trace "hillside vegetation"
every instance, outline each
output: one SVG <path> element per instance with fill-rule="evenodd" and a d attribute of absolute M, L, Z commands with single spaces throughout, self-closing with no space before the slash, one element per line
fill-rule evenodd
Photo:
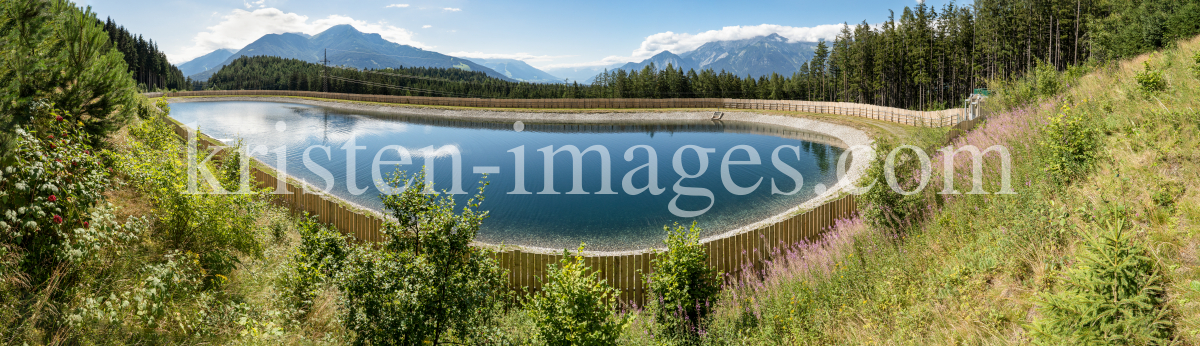
<path fill-rule="evenodd" d="M 125 58 L 93 13 L 64 0 L 0 2 L 0 236 L 0 344 L 371 344 L 713 344 L 943 344 L 1200 345 L 1200 150 L 1200 39 L 1167 40 L 1176 27 L 1155 29 L 1136 17 L 1171 23 L 1194 5 L 1179 2 L 1095 3 L 1099 31 L 1089 49 L 1128 60 L 1090 60 L 1064 68 L 1050 61 L 1014 78 L 990 80 L 989 118 L 978 128 L 952 139 L 947 129 L 913 129 L 910 136 L 878 137 L 878 154 L 909 144 L 932 154 L 929 184 L 915 194 L 898 194 L 887 187 L 882 160 L 874 161 L 864 182 L 860 217 L 842 221 L 822 239 L 785 249 L 763 271 L 733 278 L 709 268 L 694 225 L 664 227 L 665 251 L 656 256 L 647 307 L 614 305 L 614 291 L 571 251 L 548 269 L 543 291 L 517 296 L 487 248 L 469 246 L 488 211 L 480 209 L 482 190 L 460 210 L 450 200 L 420 193 L 421 185 L 385 199 L 384 243 L 360 244 L 308 215 L 289 214 L 266 189 L 217 194 L 241 189 L 238 155 L 207 162 L 173 131 L 169 103 L 142 98 Z M 1004 161 L 989 153 L 981 163 L 983 194 L 972 194 L 968 155 L 953 157 L 954 174 L 944 176 L 945 146 L 1006 147 L 1011 155 L 1011 194 L 1002 194 Z M 918 190 L 921 162 L 907 150 L 898 156 L 898 186 Z M 209 170 L 216 185 L 188 186 L 188 166 Z M 410 176 L 397 173 L 389 183 L 399 186 Z"/>
<path fill-rule="evenodd" d="M 849 220 L 819 243 L 799 245 L 767 270 L 763 279 L 753 277 L 726 289 L 708 332 L 715 344 L 1118 344 L 1141 345 L 1197 344 L 1200 340 L 1200 236 L 1200 141 L 1200 40 L 1192 39 L 1172 48 L 1117 63 L 1099 65 L 1089 74 L 1050 73 L 1032 76 L 1001 89 L 990 103 L 994 112 L 984 125 L 949 144 L 985 148 L 999 144 L 1011 149 L 1013 195 L 935 195 L 942 190 L 942 155 L 933 156 L 934 175 L 925 193 L 909 196 L 873 190 L 864 196 L 864 220 Z M 1000 161 L 992 156 L 984 166 L 984 191 L 1000 191 Z M 958 155 L 955 185 L 960 192 L 970 191 L 968 155 Z M 1060 84 L 1062 92 L 1023 99 L 1022 88 L 1049 83 Z M 946 144 L 934 141 L 921 146 L 935 149 Z"/>

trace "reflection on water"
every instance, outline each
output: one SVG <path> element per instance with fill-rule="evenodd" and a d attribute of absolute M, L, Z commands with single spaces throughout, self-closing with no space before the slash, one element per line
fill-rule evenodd
<path fill-rule="evenodd" d="M 483 207 L 491 213 L 480 231 L 479 241 L 570 249 L 585 241 L 592 250 L 627 250 L 660 245 L 664 224 L 697 222 L 707 235 L 723 232 L 787 210 L 815 196 L 817 185 L 832 186 L 835 179 L 835 165 L 845 146 L 832 137 L 786 128 L 751 124 L 707 121 L 656 122 L 613 124 L 559 124 L 526 122 L 518 133 L 510 122 L 467 121 L 425 117 L 370 114 L 305 105 L 264 102 L 195 102 L 173 104 L 171 116 L 186 124 L 195 123 L 204 132 L 218 139 L 241 139 L 247 148 L 261 150 L 253 155 L 267 164 L 278 166 L 276 153 L 284 153 L 287 173 L 352 202 L 379 210 L 382 206 L 371 173 L 373 160 L 401 161 L 395 150 L 380 152 L 385 146 L 398 145 L 410 151 L 412 165 L 384 165 L 381 171 L 388 174 L 398 169 L 417 173 L 428 159 L 434 162 L 434 184 L 440 191 L 453 188 L 453 159 L 448 150 L 430 156 L 419 149 L 452 147 L 460 153 L 461 190 L 473 192 L 482 176 L 473 172 L 499 169 L 489 176 Z M 585 152 L 578 168 L 584 194 L 573 194 L 575 169 L 572 154 L 564 151 L 552 156 L 552 188 L 545 189 L 545 152 L 571 145 L 582 151 L 597 145 L 608 151 L 610 170 L 608 184 L 602 184 L 603 164 L 597 151 Z M 648 151 L 635 146 L 649 146 L 656 154 L 658 196 L 647 191 L 633 196 L 625 192 L 626 174 L 633 171 L 628 183 L 634 187 L 645 187 L 649 180 Z M 680 181 L 681 174 L 697 175 L 702 163 L 696 150 L 680 150 L 689 146 L 712 149 L 702 175 Z M 698 217 L 678 217 L 667 209 L 673 199 L 680 210 L 697 211 L 712 206 Z M 744 145 L 756 151 L 759 164 L 721 164 L 725 161 L 754 161 L 746 150 L 729 150 Z M 797 193 L 789 195 L 771 193 L 797 190 L 796 182 L 782 166 L 787 166 L 803 177 Z M 517 158 L 523 154 L 524 194 L 519 194 Z M 708 189 L 713 198 L 704 197 L 689 188 Z M 730 192 L 757 184 L 756 188 L 743 195 Z M 598 194 L 604 185 L 609 185 L 616 194 Z M 315 168 L 307 167 L 303 159 L 306 152 Z M 468 195 L 456 195 L 456 203 L 463 204 Z M 672 164 L 678 153 L 680 166 Z M 321 175 L 333 176 L 329 183 Z"/>

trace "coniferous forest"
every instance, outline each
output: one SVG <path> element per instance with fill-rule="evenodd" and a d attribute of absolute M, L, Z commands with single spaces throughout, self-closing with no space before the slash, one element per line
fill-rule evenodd
<path fill-rule="evenodd" d="M 169 62 L 165 54 L 158 50 L 157 44 L 152 40 L 146 39 L 141 35 L 135 35 L 131 33 L 122 26 L 118 26 L 110 17 L 103 24 L 103 28 L 109 37 L 109 43 L 124 55 L 124 59 L 134 79 L 142 90 L 158 90 L 162 89 L 179 90 L 192 88 L 192 81 L 188 78 L 176 67 Z"/>
<path fill-rule="evenodd" d="M 1023 0 L 1019 1 L 981 0 L 971 5 L 947 4 L 938 9 L 922 3 L 891 14 L 885 23 L 846 25 L 833 42 L 819 42 L 813 58 L 792 75 L 738 76 L 720 70 L 684 71 L 673 66 L 648 66 L 639 71 L 614 70 L 600 74 L 591 85 L 515 83 L 492 79 L 480 73 L 401 67 L 379 71 L 332 68 L 328 91 L 349 93 L 497 98 L 678 98 L 705 97 L 854 102 L 912 109 L 933 110 L 957 107 L 975 89 L 1014 79 L 1040 67 L 1055 70 L 1129 57 L 1200 32 L 1200 1 Z M 323 91 L 321 65 L 267 57 L 236 60 L 213 76 L 206 88 L 227 90 L 246 89 Z"/>

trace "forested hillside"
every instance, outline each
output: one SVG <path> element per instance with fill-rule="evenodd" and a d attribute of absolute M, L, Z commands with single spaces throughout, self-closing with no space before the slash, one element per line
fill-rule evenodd
<path fill-rule="evenodd" d="M 598 76 L 591 85 L 540 85 L 471 78 L 470 82 L 438 82 L 386 75 L 387 71 L 334 70 L 329 91 L 355 93 L 502 98 L 590 98 L 613 97 L 657 98 L 713 97 L 855 102 L 913 109 L 940 109 L 957 107 L 974 89 L 1009 81 L 1041 66 L 1049 71 L 1135 55 L 1200 32 L 1200 0 L 1151 0 L 1134 2 L 1101 0 L 1080 1 L 1025 0 L 1016 1 L 982 0 L 966 7 L 951 3 L 937 9 L 923 3 L 907 8 L 877 26 L 864 22 L 854 26 L 847 25 L 833 42 L 819 42 L 814 57 L 791 76 L 773 75 L 754 78 L 708 69 L 699 71 L 647 66 L 639 71 L 612 70 Z M 297 62 L 285 62 L 264 58 L 243 61 L 211 81 L 209 89 L 321 90 L 319 65 Z M 426 74 L 453 75 L 429 69 Z"/>
<path fill-rule="evenodd" d="M 555 98 L 564 97 L 564 92 L 570 90 L 583 90 L 582 86 L 565 87 L 561 85 L 505 81 L 488 76 L 482 72 L 450 68 L 402 67 L 376 70 L 329 67 L 328 91 L 332 92 L 395 95 L 503 98 Z M 213 74 L 207 84 L 207 88 L 222 90 L 287 90 L 324 91 L 323 74 L 324 66 L 295 59 L 289 59 L 267 56 L 240 57 Z"/>
<path fill-rule="evenodd" d="M 165 54 L 158 50 L 157 44 L 153 41 L 131 33 L 122 26 L 118 26 L 110 17 L 103 24 L 104 31 L 108 33 L 110 44 L 124 55 L 124 59 L 129 71 L 134 79 L 142 89 L 149 90 L 170 89 L 177 90 L 192 89 L 192 83 L 178 68 L 170 64 Z"/>

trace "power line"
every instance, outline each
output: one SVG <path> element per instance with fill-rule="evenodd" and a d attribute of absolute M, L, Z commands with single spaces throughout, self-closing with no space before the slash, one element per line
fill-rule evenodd
<path fill-rule="evenodd" d="M 392 85 L 381 83 L 357 80 L 348 78 L 333 76 L 328 77 L 335 80 L 366 85 L 371 86 L 410 91 L 422 92 L 436 94 L 441 94 L 452 97 L 475 98 L 491 98 L 489 97 L 449 92 L 409 87 Z"/>
<path fill-rule="evenodd" d="M 477 81 L 458 81 L 446 79 L 437 78 L 429 77 L 424 77 L 412 75 L 394 74 L 392 73 L 380 72 L 376 70 L 367 70 L 359 70 L 360 72 L 376 74 L 396 77 L 418 79 L 424 80 L 445 82 L 452 83 L 467 83 L 483 85 L 488 85 L 490 84 Z"/>
<path fill-rule="evenodd" d="M 335 49 L 327 49 L 330 50 L 361 54 L 378 55 L 383 56 L 387 56 L 405 58 L 432 60 L 431 58 L 423 57 L 404 56 L 398 55 L 394 55 L 370 52 L 354 51 Z"/>

